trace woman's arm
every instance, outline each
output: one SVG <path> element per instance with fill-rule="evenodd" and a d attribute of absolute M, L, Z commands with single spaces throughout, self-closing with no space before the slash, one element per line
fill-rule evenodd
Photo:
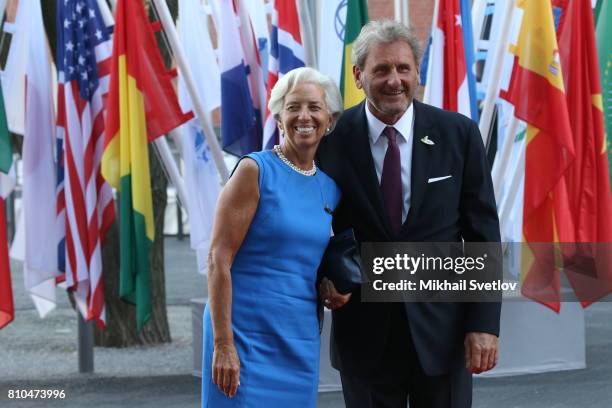
<path fill-rule="evenodd" d="M 240 161 L 233 175 L 221 192 L 216 208 L 209 255 L 208 274 L 208 283 L 209 303 L 214 335 L 214 348 L 212 374 L 212 380 L 226 396 L 233 397 L 236 393 L 239 382 L 240 362 L 234 344 L 231 313 L 232 307 L 232 289 L 230 269 L 235 256 L 245 237 L 256 211 L 259 199 L 258 175 L 259 171 L 257 163 L 253 160 L 248 158 Z"/>

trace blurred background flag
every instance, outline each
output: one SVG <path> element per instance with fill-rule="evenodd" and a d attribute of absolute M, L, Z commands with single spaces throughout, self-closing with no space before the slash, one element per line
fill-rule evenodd
<path fill-rule="evenodd" d="M 602 95 L 596 49 L 595 30 L 591 5 L 591 0 L 553 0 L 553 4 L 560 10 L 559 22 L 557 31 L 560 59 L 566 90 L 566 97 L 575 153 L 574 159 L 571 163 L 565 176 L 569 201 L 569 207 L 574 225 L 574 241 L 589 245 L 578 245 L 575 253 L 565 262 L 574 264 L 574 270 L 581 273 L 567 274 L 575 293 L 585 306 L 612 292 L 612 256 L 608 248 L 590 243 L 612 243 L 612 199 L 608 169 Z"/>
<path fill-rule="evenodd" d="M 318 69 L 323 73 L 327 75 L 340 87 L 341 82 L 344 53 L 344 46 L 345 30 L 347 11 L 347 0 L 326 0 L 321 3 L 320 17 L 318 23 Z"/>
<path fill-rule="evenodd" d="M 612 2 L 608 0 L 600 0 L 598 4 L 599 8 L 596 25 L 597 51 L 601 81 L 604 113 L 605 129 L 607 136 L 607 149 L 609 172 L 609 176 L 612 180 L 612 41 L 609 39 L 612 38 Z"/>
<path fill-rule="evenodd" d="M 296 68 L 305 66 L 304 59 L 304 50 L 302 43 L 300 32 L 300 24 L 296 4 L 296 0 L 272 0 L 273 7 L 272 16 L 272 25 L 271 40 L 267 86 L 266 113 L 262 147 L 265 149 L 271 149 L 274 145 L 279 143 L 279 137 L 275 119 L 271 116 L 267 106 L 270 97 L 271 91 L 278 79 L 291 70 Z"/>
<path fill-rule="evenodd" d="M 503 95 L 514 107 L 515 117 L 526 122 L 523 203 L 523 233 L 525 241 L 529 243 L 573 242 L 573 229 L 564 177 L 574 157 L 574 147 L 569 119 L 551 4 L 547 1 L 521 1 L 517 3 L 523 14 L 516 43 L 510 48 L 515 56 L 513 69 L 508 90 Z M 540 302 L 558 312 L 560 308 L 559 296 L 560 292 L 559 270 L 556 264 L 553 245 L 533 247 L 531 256 L 523 254 L 526 265 L 535 265 L 534 260 L 552 265 L 547 269 L 540 267 L 537 273 L 532 273 L 533 268 L 529 267 L 522 276 L 522 290 L 524 295 Z"/>
<path fill-rule="evenodd" d="M 18 6 L 16 21 L 16 35 L 24 37 L 10 47 L 8 65 L 14 63 L 21 67 L 22 58 L 25 58 L 25 82 L 20 83 L 26 90 L 25 94 L 24 135 L 22 159 L 23 169 L 23 208 L 22 212 L 23 222 L 17 223 L 25 237 L 24 280 L 26 289 L 30 294 L 41 317 L 43 317 L 56 307 L 55 282 L 58 275 L 57 248 L 39 237 L 48 237 L 57 238 L 58 230 L 56 222 L 55 189 L 55 168 L 53 155 L 55 121 L 53 99 L 53 86 L 51 72 L 51 60 L 44 27 L 40 3 L 35 1 L 21 1 Z M 11 55 L 14 51 L 15 60 L 11 61 Z"/>
<path fill-rule="evenodd" d="M 250 66 L 247 58 L 252 52 L 247 53 L 246 47 L 254 47 L 253 43 L 244 43 L 247 38 L 242 35 L 240 25 L 245 23 L 239 16 L 238 0 L 212 0 L 217 18 L 217 29 L 219 49 L 219 61 L 221 73 L 221 139 L 223 149 L 232 154 L 239 156 L 255 151 L 261 150 L 262 142 L 262 105 L 256 92 L 260 89 L 257 82 L 260 78 L 263 86 L 263 80 L 261 76 L 255 78 L 254 67 Z"/>
<path fill-rule="evenodd" d="M 104 100 L 108 95 L 112 49 L 112 27 L 107 27 L 99 7 L 108 7 L 97 0 L 67 0 L 58 3 L 57 16 L 58 37 L 57 42 L 58 96 L 58 114 L 57 123 L 58 141 L 63 141 L 63 149 L 58 151 L 58 164 L 61 168 L 58 172 L 58 177 L 62 177 L 64 183 L 58 183 L 59 189 L 58 214 L 64 213 L 65 227 L 65 281 L 69 290 L 73 292 L 77 306 L 85 320 L 95 320 L 99 327 L 105 326 L 104 286 L 102 276 L 102 243 L 106 232 L 114 220 L 115 215 L 112 191 L 101 175 L 100 170 L 104 138 Z"/>
<path fill-rule="evenodd" d="M 4 99 L 0 88 L 0 173 L 0 177 L 10 179 L 9 188 L 4 188 L 5 180 L 0 180 L 0 329 L 8 325 L 14 318 L 14 309 L 10 265 L 8 250 L 7 227 L 6 220 L 5 201 L 12 190 L 14 186 L 14 177 L 10 178 L 6 173 L 10 172 L 13 168 L 13 160 L 11 136 L 9 132 L 6 117 L 4 106 Z"/>
<path fill-rule="evenodd" d="M 441 108 L 461 113 L 477 121 L 478 117 L 476 101 L 475 80 L 472 72 L 474 59 L 473 53 L 470 4 L 465 0 L 439 0 L 435 24 L 432 28 L 431 44 L 427 60 L 427 68 L 431 74 L 427 76 L 427 82 L 425 92 L 428 103 Z"/>
<path fill-rule="evenodd" d="M 118 0 L 116 7 L 116 20 L 111 68 L 102 170 L 103 177 L 120 192 L 119 218 L 120 222 L 120 295 L 123 300 L 136 306 L 137 327 L 139 332 L 151 316 L 152 302 L 149 257 L 150 248 L 155 234 L 154 228 L 149 165 L 148 142 L 170 131 L 193 117 L 191 113 L 183 114 L 174 93 L 171 74 L 166 70 L 142 1 Z"/>
<path fill-rule="evenodd" d="M 210 149 L 198 120 L 193 119 L 182 127 L 181 149 L 185 168 L 184 171 L 187 196 L 187 206 L 189 217 L 191 248 L 196 251 L 199 273 L 207 273 L 207 258 L 215 206 L 220 190 L 220 179 L 212 158 Z M 211 123 L 211 112 L 220 106 L 220 71 L 209 36 L 208 25 L 208 18 L 200 2 L 191 0 L 179 0 L 179 37 L 185 51 L 185 56 L 194 80 L 199 98 L 203 103 L 208 117 L 206 122 Z M 183 78 L 179 75 L 178 97 L 183 111 L 192 110 L 192 103 Z"/>
<path fill-rule="evenodd" d="M 359 34 L 362 28 L 368 21 L 368 13 L 367 0 L 348 0 L 341 3 L 340 8 L 346 2 L 346 21 L 344 25 L 344 49 L 340 82 L 340 90 L 343 97 L 344 105 L 345 109 L 353 106 L 361 102 L 365 97 L 363 91 L 357 88 L 353 78 L 351 56 L 353 43 Z"/>

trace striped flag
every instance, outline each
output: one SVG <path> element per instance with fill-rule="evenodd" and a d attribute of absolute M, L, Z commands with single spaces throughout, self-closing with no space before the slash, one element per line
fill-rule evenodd
<path fill-rule="evenodd" d="M 267 88 L 266 113 L 264 128 L 263 142 L 262 146 L 266 149 L 270 149 L 276 144 L 280 142 L 275 119 L 270 114 L 267 104 L 270 98 L 271 91 L 278 79 L 291 70 L 296 68 L 305 66 L 304 59 L 304 50 L 302 43 L 300 32 L 300 24 L 295 0 L 273 0 L 271 43 L 270 51 Z"/>
<path fill-rule="evenodd" d="M 427 82 L 425 92 L 425 99 L 432 105 L 443 109 L 461 113 L 477 121 L 478 117 L 476 102 L 475 82 L 471 71 L 473 59 L 471 16 L 469 5 L 465 0 L 439 0 L 438 13 L 435 19 L 435 25 L 432 29 L 432 38 L 427 61 L 431 74 L 427 76 Z"/>
<path fill-rule="evenodd" d="M 223 149 L 232 154 L 239 156 L 255 151 L 261 150 L 262 142 L 263 105 L 265 101 L 265 88 L 261 71 L 261 65 L 255 39 L 246 8 L 242 7 L 240 0 L 215 0 L 214 4 L 217 12 L 218 23 L 217 28 L 219 39 L 219 55 L 221 74 L 221 136 Z"/>
<path fill-rule="evenodd" d="M 516 4 L 522 11 L 522 18 L 516 43 L 512 48 L 515 60 L 508 90 L 501 95 L 514 105 L 516 117 L 526 122 L 525 145 L 523 205 L 523 234 L 527 243 L 573 242 L 573 230 L 564 180 L 564 176 L 574 157 L 574 145 L 572 138 L 551 5 L 549 0 L 521 0 Z M 532 245 L 532 254 L 524 254 L 524 263 L 530 265 L 522 275 L 522 293 L 558 312 L 560 308 L 560 289 L 559 270 L 555 261 L 556 253 L 553 246 Z"/>
<path fill-rule="evenodd" d="M 102 274 L 102 243 L 106 232 L 112 223 L 115 215 L 112 190 L 102 177 L 100 171 L 104 139 L 104 128 L 105 102 L 109 87 L 112 47 L 111 30 L 104 21 L 100 6 L 97 0 L 67 0 L 58 3 L 57 14 L 58 38 L 57 44 L 58 100 L 57 134 L 59 162 L 58 177 L 58 214 L 65 223 L 65 239 L 62 246 L 64 252 L 57 255 L 65 260 L 65 279 L 68 289 L 73 292 L 78 307 L 84 319 L 95 320 L 99 327 L 103 328 L 105 324 L 104 288 Z"/>
<path fill-rule="evenodd" d="M 346 5 L 346 22 L 344 26 L 344 50 L 341 68 L 340 88 L 344 103 L 345 109 L 353 106 L 361 102 L 366 97 L 362 90 L 357 88 L 353 78 L 351 57 L 352 51 L 352 45 L 359 34 L 362 28 L 368 21 L 368 13 L 367 0 L 347 0 Z"/>
<path fill-rule="evenodd" d="M 137 328 L 141 330 L 150 317 L 152 309 L 151 288 L 149 262 L 149 250 L 154 238 L 154 227 L 148 149 L 148 142 L 175 128 L 193 117 L 192 113 L 185 114 L 181 112 L 171 81 L 172 75 L 166 70 L 142 1 L 138 0 L 118 0 L 116 7 L 116 19 L 110 75 L 110 83 L 102 165 L 102 175 L 120 194 L 119 218 L 120 222 L 120 295 L 123 300 L 136 305 Z"/>
<path fill-rule="evenodd" d="M 0 329 L 8 325 L 14 318 L 14 309 L 10 266 L 8 250 L 7 227 L 6 223 L 5 200 L 12 189 L 8 191 L 0 191 Z M 13 165 L 13 159 L 11 137 L 8 128 L 6 116 L 4 108 L 4 98 L 0 89 L 0 171 L 7 174 L 11 169 Z M 5 174 L 1 174 L 0 177 L 10 177 Z"/>

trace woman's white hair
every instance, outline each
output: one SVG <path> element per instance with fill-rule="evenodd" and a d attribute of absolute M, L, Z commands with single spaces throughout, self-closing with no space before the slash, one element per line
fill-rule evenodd
<path fill-rule="evenodd" d="M 279 79 L 272 89 L 268 106 L 270 112 L 276 120 L 280 120 L 280 112 L 282 111 L 285 97 L 295 89 L 299 84 L 306 83 L 311 83 L 319 86 L 324 90 L 326 108 L 332 117 L 332 121 L 331 130 L 335 125 L 337 120 L 343 109 L 343 105 L 339 90 L 335 83 L 329 77 L 310 67 L 301 67 L 290 71 Z"/>

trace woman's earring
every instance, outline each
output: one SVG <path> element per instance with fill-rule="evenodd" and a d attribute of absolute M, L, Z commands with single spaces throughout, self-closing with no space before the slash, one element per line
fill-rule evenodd
<path fill-rule="evenodd" d="M 327 127 L 326 130 L 326 134 L 329 134 L 331 132 L 331 128 L 329 127 Z"/>

